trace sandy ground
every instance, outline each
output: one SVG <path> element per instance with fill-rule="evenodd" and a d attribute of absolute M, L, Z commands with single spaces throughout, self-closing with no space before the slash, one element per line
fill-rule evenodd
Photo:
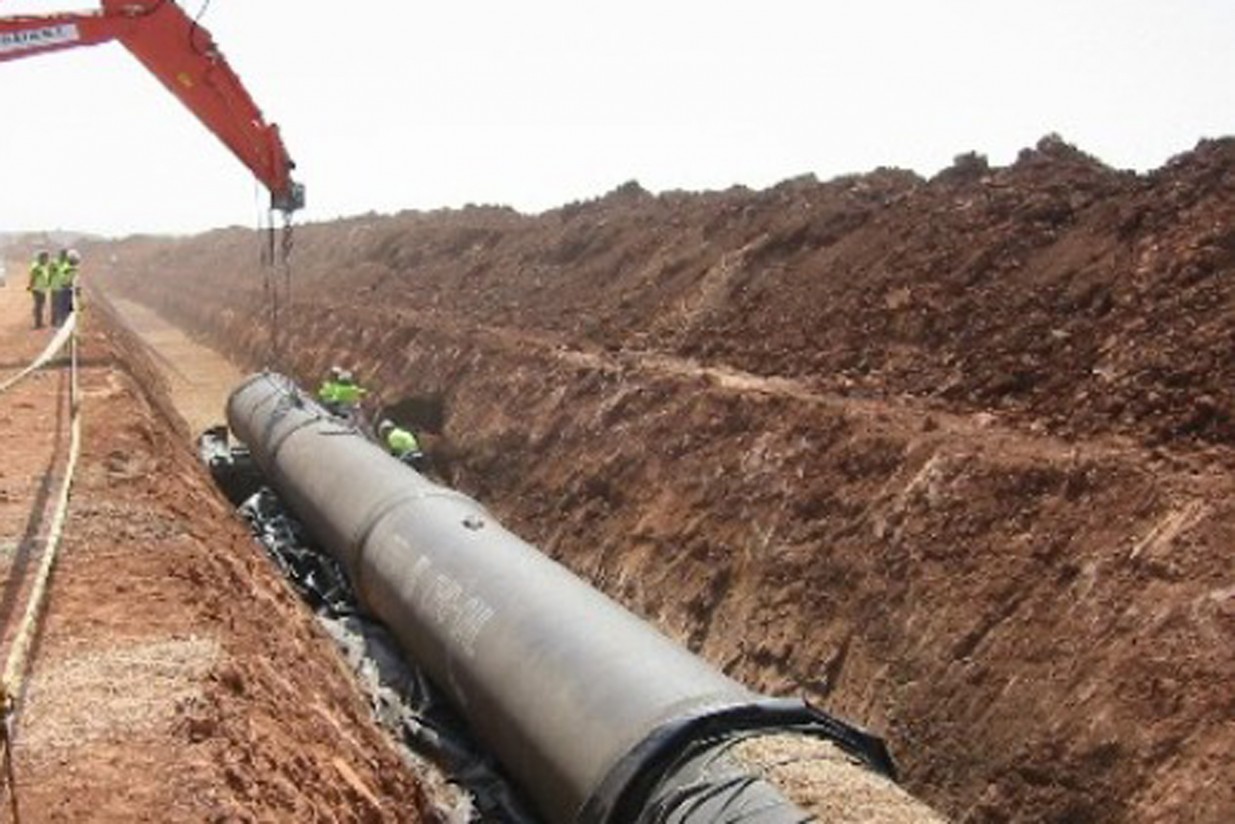
<path fill-rule="evenodd" d="M 239 384 L 243 376 L 242 372 L 228 360 L 209 347 L 190 339 L 185 333 L 162 318 L 152 310 L 130 300 L 116 299 L 110 301 L 117 318 L 130 332 L 143 341 L 167 383 L 173 406 L 187 425 L 191 435 L 195 437 L 209 427 L 225 422 L 224 406 L 230 391 Z"/>

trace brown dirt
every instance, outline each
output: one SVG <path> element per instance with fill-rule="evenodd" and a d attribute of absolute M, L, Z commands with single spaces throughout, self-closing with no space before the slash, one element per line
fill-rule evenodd
<path fill-rule="evenodd" d="M 148 308 L 131 301 L 117 299 L 109 301 L 112 315 L 129 334 L 141 340 L 145 349 L 151 356 L 168 389 L 171 403 L 189 433 L 195 435 L 220 422 L 220 413 L 228 394 L 243 378 L 242 372 L 223 356 L 192 341 L 180 330 L 165 321 Z"/>
<path fill-rule="evenodd" d="M 1235 360 L 1235 141 L 1209 141 L 1145 177 L 1114 171 L 1052 136 L 999 170 L 969 156 L 929 182 L 893 169 L 821 183 L 806 177 L 768 190 L 650 196 L 636 185 L 535 217 L 495 208 L 352 219 L 300 228 L 281 359 L 270 355 L 266 291 L 284 284 L 255 268 L 255 234 L 235 228 L 169 243 L 143 237 L 92 249 L 88 271 L 108 292 L 142 301 L 251 366 L 270 362 L 310 383 L 332 362 L 348 363 L 381 397 L 432 430 L 429 446 L 446 473 L 520 533 L 735 676 L 770 693 L 803 695 L 886 736 L 911 790 L 959 821 L 1223 822 L 1234 820 L 1235 596 L 1228 555 L 1235 538 Z"/>
<path fill-rule="evenodd" d="M 83 446 L 64 539 L 16 728 L 15 768 L 23 821 L 420 821 L 427 806 L 417 780 L 369 719 L 368 710 L 331 644 L 252 543 L 200 471 L 183 437 L 169 426 L 158 374 L 127 337 L 97 314 L 87 317 L 83 339 Z M 8 639 L 19 620 L 48 525 L 42 504 L 59 486 L 66 453 L 68 417 L 61 398 L 67 372 L 61 364 L 37 374 L 4 397 L 0 424 L 5 460 L 0 472 L 0 522 L 3 526 L 4 632 Z M 40 349 L 48 334 L 29 330 L 29 299 L 12 278 L 0 292 L 0 347 L 7 375 Z"/>
<path fill-rule="evenodd" d="M 944 820 L 909 797 L 890 780 L 867 769 L 854 769 L 855 761 L 830 742 L 796 735 L 775 735 L 749 738 L 739 743 L 728 752 L 730 758 L 740 764 L 751 774 L 761 776 L 777 787 L 817 821 L 832 824 L 942 824 Z"/>

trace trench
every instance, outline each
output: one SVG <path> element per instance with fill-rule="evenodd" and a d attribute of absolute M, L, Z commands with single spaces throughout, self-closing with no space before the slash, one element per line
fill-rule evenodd
<path fill-rule="evenodd" d="M 249 523 L 257 539 L 319 617 L 357 673 L 383 726 L 409 749 L 409 759 L 426 759 L 445 771 L 444 780 L 429 781 L 431 786 L 453 785 L 463 788 L 462 797 L 435 799 L 436 806 L 454 819 L 521 823 L 538 821 L 513 783 L 503 778 L 491 758 L 472 740 L 466 724 L 447 708 L 445 699 L 422 672 L 399 662 L 399 654 L 383 628 L 363 613 L 338 562 L 316 548 L 309 532 L 260 481 L 243 448 L 229 449 L 224 429 L 211 429 L 199 441 L 199 454 Z M 892 788 L 885 780 L 847 778 L 851 756 L 839 756 L 831 750 L 812 752 L 802 748 L 805 738 L 776 745 L 794 754 L 746 754 L 760 769 L 775 770 L 786 756 L 793 763 L 821 765 L 787 781 L 796 786 L 806 775 L 817 786 L 810 794 L 812 809 L 825 809 L 859 820 L 934 820 L 934 815 Z M 171 394 L 178 411 L 197 411 L 215 388 L 228 390 L 229 370 L 208 362 L 220 357 L 173 334 L 154 313 L 124 302 L 111 302 L 116 321 L 151 346 L 174 339 L 175 347 L 162 346 L 156 359 L 165 369 L 165 377 L 190 384 Z M 762 721 L 769 740 L 801 730 L 808 736 L 827 736 L 883 770 L 892 770 L 880 743 L 823 715 L 819 723 L 788 719 L 780 722 Z M 427 431 L 440 430 L 443 409 L 440 397 L 409 397 L 388 406 L 384 412 L 419 423 Z M 727 755 L 714 763 L 711 757 L 689 768 L 688 790 L 660 789 L 667 799 L 680 792 L 696 793 L 695 782 L 715 782 L 718 788 L 733 783 Z M 712 820 L 737 802 L 738 795 L 756 793 L 746 804 L 767 805 L 766 791 L 750 790 L 750 779 L 713 814 L 705 807 L 686 820 Z M 604 820 L 633 820 L 634 810 L 610 813 Z M 836 800 L 842 786 L 851 801 Z M 732 751 L 747 753 L 748 745 L 740 744 Z M 198 360 L 206 360 L 208 368 L 196 369 Z M 768 821 L 803 820 L 783 817 Z"/>

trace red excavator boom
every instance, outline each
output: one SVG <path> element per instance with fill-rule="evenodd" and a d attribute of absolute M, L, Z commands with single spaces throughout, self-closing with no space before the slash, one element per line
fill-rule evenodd
<path fill-rule="evenodd" d="M 271 192 L 271 207 L 289 213 L 304 206 L 304 188 L 290 178 L 293 166 L 276 125 L 268 123 L 206 30 L 189 18 L 173 0 L 101 0 L 101 9 L 86 12 L 0 17 L 0 62 L 117 39 L 209 128 L 253 173 Z"/>

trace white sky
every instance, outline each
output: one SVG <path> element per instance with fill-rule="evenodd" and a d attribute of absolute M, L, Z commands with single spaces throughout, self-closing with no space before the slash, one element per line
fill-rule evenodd
<path fill-rule="evenodd" d="M 889 164 L 931 174 L 971 148 L 1004 165 L 1051 130 L 1116 167 L 1149 170 L 1204 138 L 1235 133 L 1235 1 L 1219 0 L 631 0 L 604 3 L 585 0 L 377 0 L 351 3 L 315 0 L 213 0 L 203 20 L 269 120 L 279 123 L 311 202 L 300 220 L 325 220 L 351 214 L 499 202 L 532 212 L 599 195 L 632 178 L 651 190 L 724 188 L 736 182 L 760 188 L 810 171 L 825 178 Z M 4 125 L 0 132 L 0 231 L 63 228 L 117 235 L 138 232 L 194 232 L 226 224 L 254 225 L 266 201 L 247 170 L 117 43 L 0 64 Z M 1 0 L 2 15 L 80 9 L 83 1 Z M 202 0 L 179 0 L 191 17 Z"/>

